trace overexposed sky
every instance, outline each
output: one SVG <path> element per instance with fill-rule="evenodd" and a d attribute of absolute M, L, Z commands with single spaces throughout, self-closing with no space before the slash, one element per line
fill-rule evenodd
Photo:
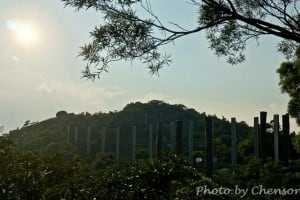
<path fill-rule="evenodd" d="M 74 8 L 65 8 L 60 0 L 0 0 L 0 125 L 5 125 L 5 132 L 22 126 L 26 120 L 35 121 L 41 121 L 55 116 L 56 112 L 62 110 L 75 113 L 120 110 L 128 103 L 135 101 L 146 102 L 153 99 L 157 99 L 172 103 L 179 103 L 194 108 L 200 112 L 204 112 L 227 118 L 236 117 L 238 121 L 246 121 L 249 125 L 253 125 L 253 117 L 258 116 L 260 111 L 268 111 L 268 122 L 274 113 L 285 114 L 289 96 L 281 94 L 278 84 L 279 80 L 276 70 L 284 59 L 276 50 L 276 38 L 272 37 L 262 38 L 259 47 L 254 40 L 247 48 L 247 62 L 236 66 L 232 66 L 226 63 L 224 58 L 217 58 L 210 49 L 203 34 L 195 34 L 179 40 L 161 49 L 172 54 L 172 61 L 171 65 L 161 70 L 159 77 L 149 75 L 148 69 L 139 62 L 134 62 L 133 66 L 129 63 L 119 62 L 112 65 L 109 72 L 102 75 L 100 80 L 94 82 L 81 79 L 81 71 L 86 64 L 77 56 L 80 46 L 89 41 L 89 32 L 102 21 L 100 14 L 93 11 L 74 12 Z M 197 10 L 183 1 L 165 0 L 166 1 L 153 0 L 153 10 L 161 17 L 163 22 L 173 21 L 187 28 L 197 25 Z M 299 131 L 299 127 L 295 126 L 294 120 L 291 120 L 292 129 Z M 170 1 L 173 7 L 170 9 Z"/>

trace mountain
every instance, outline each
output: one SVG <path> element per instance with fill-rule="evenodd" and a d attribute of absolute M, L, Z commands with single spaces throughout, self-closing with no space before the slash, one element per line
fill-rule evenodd
<path fill-rule="evenodd" d="M 16 149 L 22 151 L 41 151 L 42 153 L 49 154 L 55 152 L 63 152 L 68 157 L 74 154 L 79 154 L 82 158 L 93 161 L 99 152 L 103 152 L 103 140 L 102 134 L 105 129 L 105 146 L 104 153 L 116 153 L 116 141 L 118 127 L 120 131 L 120 162 L 131 161 L 133 140 L 132 131 L 134 125 L 136 128 L 136 146 L 137 158 L 148 158 L 149 128 L 151 124 L 153 127 L 153 152 L 155 152 L 155 133 L 157 132 L 158 122 L 162 122 L 163 145 L 162 149 L 166 152 L 170 151 L 171 145 L 170 127 L 171 122 L 182 121 L 183 127 L 183 134 L 182 141 L 184 152 L 187 156 L 188 146 L 188 141 L 189 123 L 193 120 L 194 146 L 194 153 L 203 156 L 205 140 L 205 128 L 204 121 L 206 114 L 197 112 L 196 110 L 180 104 L 172 105 L 162 101 L 154 100 L 147 103 L 136 102 L 128 104 L 120 111 L 116 111 L 107 113 L 97 112 L 93 114 L 87 113 L 74 114 L 63 111 L 59 111 L 54 118 L 49 119 L 36 123 L 25 123 L 25 126 L 17 130 L 11 131 L 8 136 L 15 142 Z M 224 118 L 220 119 L 215 116 L 211 116 L 213 119 L 214 141 L 214 154 L 220 160 L 224 162 L 229 162 L 230 156 L 230 136 L 231 126 L 229 121 Z M 252 129 L 244 121 L 237 124 L 237 138 L 239 142 L 252 134 Z"/>

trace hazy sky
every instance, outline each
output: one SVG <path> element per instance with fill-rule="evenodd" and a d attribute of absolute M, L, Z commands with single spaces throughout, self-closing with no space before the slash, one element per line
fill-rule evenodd
<path fill-rule="evenodd" d="M 67 8 L 58 0 L 0 0 L 0 111 L 0 125 L 5 125 L 5 132 L 18 127 L 22 127 L 26 120 L 35 121 L 41 121 L 55 116 L 56 112 L 62 110 L 75 113 L 120 110 L 128 103 L 135 101 L 147 102 L 153 99 L 163 100 L 170 103 L 179 103 L 194 108 L 200 112 L 204 112 L 226 118 L 237 117 L 237 121 L 246 121 L 249 125 L 253 125 L 253 117 L 258 116 L 260 111 L 268 111 L 268 122 L 274 113 L 285 114 L 288 100 L 287 95 L 281 94 L 278 84 L 279 79 L 276 70 L 284 59 L 276 50 L 276 38 L 270 37 L 260 40 L 260 47 L 254 40 L 247 48 L 247 62 L 236 66 L 232 66 L 226 63 L 224 58 L 217 58 L 210 50 L 203 34 L 197 34 L 181 39 L 162 49 L 172 54 L 172 65 L 161 70 L 159 77 L 149 75 L 148 69 L 137 61 L 132 67 L 129 63 L 122 62 L 114 64 L 108 73 L 102 75 L 100 80 L 93 82 L 81 79 L 81 71 L 86 64 L 77 55 L 80 46 L 89 40 L 89 32 L 102 21 L 100 14 L 93 11 L 74 12 L 74 8 Z M 183 1 L 165 0 L 153 0 L 153 8 L 166 24 L 170 21 L 174 21 L 187 28 L 196 26 L 197 20 L 197 10 Z M 290 120 L 294 130 L 299 130 L 295 125 L 294 120 Z"/>

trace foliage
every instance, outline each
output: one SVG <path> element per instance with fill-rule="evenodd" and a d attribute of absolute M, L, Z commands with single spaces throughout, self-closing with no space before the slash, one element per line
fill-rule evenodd
<path fill-rule="evenodd" d="M 82 189 L 83 185 L 78 185 L 77 179 L 84 179 L 84 174 L 82 170 L 80 160 L 77 158 L 69 162 L 63 162 L 59 154 L 53 154 L 49 156 L 42 156 L 36 152 L 17 152 L 13 150 L 12 142 L 2 137 L 0 138 L 1 152 L 0 157 L 1 161 L 0 174 L 0 199 L 57 199 L 64 198 L 69 199 L 82 196 L 86 192 Z"/>
<path fill-rule="evenodd" d="M 6 162 L 5 165 L 0 164 L 0 199 L 12 199 L 163 199 L 184 199 L 188 197 L 191 199 L 196 199 L 200 197 L 196 196 L 196 187 L 200 185 L 207 185 L 209 188 L 218 186 L 209 179 L 205 177 L 183 159 L 175 155 L 168 155 L 160 160 L 146 161 L 142 161 L 130 164 L 122 168 L 116 166 L 112 164 L 108 164 L 100 169 L 91 168 L 76 157 L 71 161 L 63 161 L 58 154 L 53 154 L 49 156 L 43 156 L 36 152 L 17 152 L 13 150 L 11 141 L 1 137 L 0 140 L 1 150 L 0 159 Z"/>
<path fill-rule="evenodd" d="M 299 0 L 250 0 L 246 1 L 236 0 L 204 0 L 200 1 L 192 0 L 188 0 L 186 3 L 194 6 L 199 11 L 198 23 L 197 27 L 188 29 L 175 22 L 171 22 L 167 26 L 155 13 L 149 0 L 96 0 L 92 1 L 88 0 L 62 0 L 66 6 L 72 6 L 79 10 L 92 8 L 102 13 L 104 20 L 104 24 L 98 26 L 90 33 L 92 41 L 81 48 L 80 54 L 87 63 L 86 69 L 82 72 L 84 77 L 94 79 L 100 75 L 103 71 L 107 71 L 111 62 L 122 60 L 129 61 L 137 59 L 148 65 L 152 74 L 157 73 L 165 65 L 170 64 L 170 56 L 159 52 L 159 47 L 173 42 L 179 38 L 206 30 L 206 37 L 217 56 L 226 56 L 228 63 L 237 64 L 245 60 L 244 51 L 248 42 L 252 40 L 258 40 L 260 36 L 269 35 L 273 35 L 278 37 L 283 40 L 278 44 L 278 50 L 289 57 L 300 41 L 299 23 L 300 15 L 298 11 L 299 4 Z"/>
<path fill-rule="evenodd" d="M 103 187 L 106 188 L 104 199 L 188 199 L 198 199 L 205 198 L 203 194 L 196 195 L 196 186 L 206 185 L 209 187 L 218 187 L 211 179 L 206 178 L 193 167 L 181 158 L 175 155 L 166 155 L 159 160 L 147 161 L 140 161 L 137 163 L 133 163 L 122 169 L 114 168 L 107 168 L 104 174 Z"/>
<path fill-rule="evenodd" d="M 30 120 L 26 120 L 23 126 L 24 127 L 28 127 L 30 124 L 31 123 Z"/>
<path fill-rule="evenodd" d="M 299 155 L 300 153 L 300 134 L 296 135 L 292 138 L 292 143 L 295 150 Z"/>
<path fill-rule="evenodd" d="M 256 158 L 250 157 L 245 158 L 243 163 L 239 165 L 234 169 L 232 174 L 223 184 L 230 187 L 237 185 L 241 188 L 246 188 L 250 189 L 261 185 L 264 188 L 287 188 L 299 188 L 300 179 L 299 172 L 300 172 L 299 165 L 299 160 L 295 163 L 291 163 L 289 167 L 285 168 L 281 162 L 268 159 L 266 163 L 262 163 L 262 161 Z M 262 193 L 261 195 L 257 195 L 254 197 L 249 191 L 244 199 L 294 199 L 297 197 L 293 196 L 276 195 L 274 194 L 270 195 Z"/>
<path fill-rule="evenodd" d="M 113 154 L 111 153 L 105 153 L 104 155 L 100 153 L 97 153 L 95 158 L 92 164 L 92 165 L 95 170 L 102 170 L 106 168 L 108 166 L 110 166 L 116 164 L 115 158 Z"/>
<path fill-rule="evenodd" d="M 232 194 L 215 196 L 202 193 L 197 194 L 196 187 L 205 186 L 212 189 L 222 187 L 233 188 L 237 185 L 246 188 L 262 184 L 268 187 L 298 187 L 300 182 L 299 159 L 299 154 L 295 154 L 287 167 L 283 167 L 282 163 L 270 159 L 265 164 L 253 157 L 253 131 L 245 122 L 237 123 L 239 160 L 238 165 L 234 168 L 229 164 L 230 152 L 230 125 L 228 120 L 211 116 L 214 122 L 214 155 L 219 159 L 214 165 L 215 169 L 212 180 L 203 176 L 205 164 L 203 162 L 190 164 L 186 160 L 186 151 L 183 157 L 168 153 L 171 150 L 167 147 L 170 130 L 169 124 L 179 119 L 183 120 L 183 146 L 187 148 L 188 124 L 189 120 L 194 120 L 194 149 L 194 158 L 201 157 L 204 161 L 204 126 L 203 119 L 204 115 L 182 105 L 171 105 L 161 101 L 154 100 L 144 104 L 139 102 L 127 104 L 122 111 L 106 113 L 99 112 L 94 114 L 82 113 L 77 115 L 64 113 L 63 117 L 59 116 L 13 131 L 0 138 L 0 199 L 139 199 L 240 199 Z M 148 160 L 147 130 L 144 124 L 155 124 L 162 120 L 165 125 L 162 132 L 167 140 L 163 149 L 166 154 L 159 159 Z M 137 126 L 137 149 L 136 162 L 130 164 L 132 152 L 131 146 L 132 142 L 132 124 Z M 117 165 L 114 153 L 115 149 L 116 127 L 120 127 L 120 156 L 123 160 Z M 91 144 L 91 154 L 87 155 L 87 146 L 86 133 L 88 125 L 92 129 Z M 106 145 L 104 154 L 100 152 L 101 132 L 106 126 Z M 291 133 L 291 141 L 294 147 L 291 151 L 298 150 L 299 136 Z M 273 134 L 268 131 L 265 145 L 272 147 Z M 218 173 L 219 167 L 226 167 L 225 173 Z M 272 148 L 267 148 L 271 151 L 267 152 L 268 158 L 273 156 Z M 74 135 L 74 127 L 78 128 L 77 141 Z M 282 134 L 278 134 L 280 142 Z M 68 137 L 68 127 L 70 127 Z"/>
<path fill-rule="evenodd" d="M 295 118 L 299 126 L 300 124 L 300 48 L 298 48 L 295 54 L 296 55 L 296 59 L 292 62 L 283 62 L 277 71 L 280 77 L 280 81 L 279 84 L 281 87 L 282 92 L 286 93 L 290 96 L 290 100 L 288 104 L 288 112 L 291 116 Z"/>
<path fill-rule="evenodd" d="M 201 186 L 209 189 L 220 188 L 234 188 L 236 184 L 241 188 L 250 188 L 253 186 L 261 185 L 271 188 L 296 188 L 300 187 L 300 176 L 299 165 L 300 160 L 291 162 L 288 167 L 283 167 L 282 163 L 274 161 L 270 159 L 264 164 L 258 159 L 252 158 L 245 158 L 243 163 L 236 166 L 232 173 L 226 174 L 219 174 L 215 173 L 213 179 L 206 178 L 200 171 L 190 164 L 182 157 L 172 154 L 164 154 L 160 159 L 148 160 L 142 160 L 122 166 L 116 166 L 111 154 L 101 155 L 99 153 L 93 163 L 88 163 L 75 156 L 69 160 L 64 159 L 61 154 L 53 152 L 47 155 L 43 155 L 37 152 L 20 152 L 15 150 L 13 142 L 5 137 L 0 137 L 0 199 L 6 200 L 17 199 L 134 199 L 241 199 L 233 193 L 226 195 L 210 195 L 200 191 L 197 195 L 197 187 Z M 264 199 L 269 197 L 262 195 L 254 197 Z M 253 199 L 249 192 L 246 198 Z M 270 196 L 274 199 L 281 199 L 278 197 Z"/>
<path fill-rule="evenodd" d="M 61 118 L 68 115 L 69 114 L 65 111 L 60 111 L 56 113 L 56 117 L 58 118 L 61 117 Z"/>
<path fill-rule="evenodd" d="M 230 184 L 236 184 L 240 186 L 240 187 L 244 187 L 246 188 L 254 186 L 259 180 L 260 178 L 260 169 L 262 165 L 262 163 L 259 159 L 255 158 L 251 158 L 247 157 L 249 158 L 245 158 L 245 163 L 248 163 L 244 165 L 239 165 L 233 172 L 233 180 L 235 180 L 236 181 L 231 181 Z M 247 180 L 246 182 L 242 180 Z"/>
<path fill-rule="evenodd" d="M 214 147 L 215 151 L 214 153 L 218 156 L 217 158 L 218 162 L 225 163 L 229 163 L 230 161 L 230 148 L 223 143 L 221 142 L 221 138 L 217 138 L 213 140 Z"/>
<path fill-rule="evenodd" d="M 0 126 L 0 133 L 1 135 L 4 131 L 4 126 Z"/>
<path fill-rule="evenodd" d="M 251 154 L 253 155 L 254 138 L 254 132 L 251 133 L 253 134 L 251 134 L 238 143 L 238 153 L 239 157 L 243 158 Z"/>
<path fill-rule="evenodd" d="M 49 155 L 60 152 L 65 160 L 70 160 L 74 154 L 77 154 L 83 159 L 90 162 L 94 161 L 98 153 L 101 149 L 102 139 L 101 135 L 105 127 L 106 133 L 104 153 L 115 152 L 116 148 L 116 136 L 117 128 L 120 127 L 120 162 L 125 163 L 131 160 L 132 156 L 132 149 L 130 144 L 132 143 L 132 126 L 136 126 L 137 136 L 136 153 L 137 159 L 146 159 L 149 157 L 148 150 L 148 128 L 151 123 L 153 127 L 153 149 L 155 149 L 155 132 L 159 121 L 163 121 L 162 132 L 164 137 L 163 152 L 170 152 L 170 123 L 179 120 L 183 121 L 183 148 L 188 150 L 188 124 L 191 119 L 194 123 L 194 148 L 204 152 L 204 123 L 203 119 L 205 115 L 183 105 L 172 105 L 161 101 L 153 100 L 147 103 L 136 102 L 128 104 L 120 111 L 106 113 L 98 112 L 94 114 L 68 114 L 63 111 L 63 117 L 60 115 L 54 118 L 45 120 L 33 125 L 16 130 L 10 132 L 8 136 L 15 142 L 16 149 L 20 151 L 41 151 L 42 154 Z M 224 119 L 221 120 L 213 115 L 214 126 L 215 144 L 216 149 L 215 154 L 220 162 L 228 162 L 230 150 L 230 122 Z M 237 123 L 238 137 L 238 141 L 245 137 L 251 128 L 244 123 Z M 90 155 L 87 154 L 87 129 L 88 125 L 91 129 L 91 138 Z M 101 160 L 107 158 L 108 154 L 101 155 L 99 154 L 97 158 L 101 166 Z M 75 129 L 77 129 L 77 136 L 75 136 Z M 187 155 L 187 150 L 183 155 Z"/>

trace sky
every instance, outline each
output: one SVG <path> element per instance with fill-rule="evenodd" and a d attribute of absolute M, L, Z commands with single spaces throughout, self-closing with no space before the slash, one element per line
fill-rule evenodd
<path fill-rule="evenodd" d="M 91 10 L 78 12 L 73 8 L 64 7 L 63 3 L 59 0 L 0 0 L 0 125 L 4 125 L 5 132 L 23 126 L 26 120 L 34 121 L 42 121 L 55 116 L 56 112 L 63 110 L 72 113 L 90 112 L 90 113 L 122 110 L 126 104 L 137 101 L 146 102 L 155 99 L 161 100 L 173 104 L 183 104 L 198 111 L 227 118 L 236 117 L 238 121 L 244 121 L 253 126 L 253 117 L 259 116 L 260 111 L 268 111 L 267 121 L 272 120 L 274 114 L 285 114 L 289 98 L 286 94 L 282 94 L 278 85 L 279 79 L 276 69 L 286 59 L 276 51 L 276 37 L 266 37 L 261 39 L 258 44 L 254 41 L 249 44 L 246 51 L 247 59 L 244 63 L 234 66 L 227 63 L 225 58 L 218 58 L 210 49 L 204 33 L 200 33 L 188 36 L 162 48 L 162 52 L 166 52 L 172 55 L 172 63 L 160 71 L 159 77 L 150 75 L 146 66 L 138 62 L 130 63 L 122 62 L 114 63 L 107 73 L 102 74 L 100 79 L 93 82 L 81 78 L 81 72 L 86 64 L 78 56 L 79 47 L 89 41 L 89 33 L 94 27 L 103 23 L 100 13 Z M 194 28 L 197 24 L 197 9 L 184 1 L 162 0 L 152 0 L 152 8 L 167 26 L 174 26 L 168 22 L 175 22 L 187 28 Z M 295 125 L 295 120 L 291 119 L 291 129 L 299 132 L 300 128 Z M 169 8 L 172 1 L 172 9 Z"/>

